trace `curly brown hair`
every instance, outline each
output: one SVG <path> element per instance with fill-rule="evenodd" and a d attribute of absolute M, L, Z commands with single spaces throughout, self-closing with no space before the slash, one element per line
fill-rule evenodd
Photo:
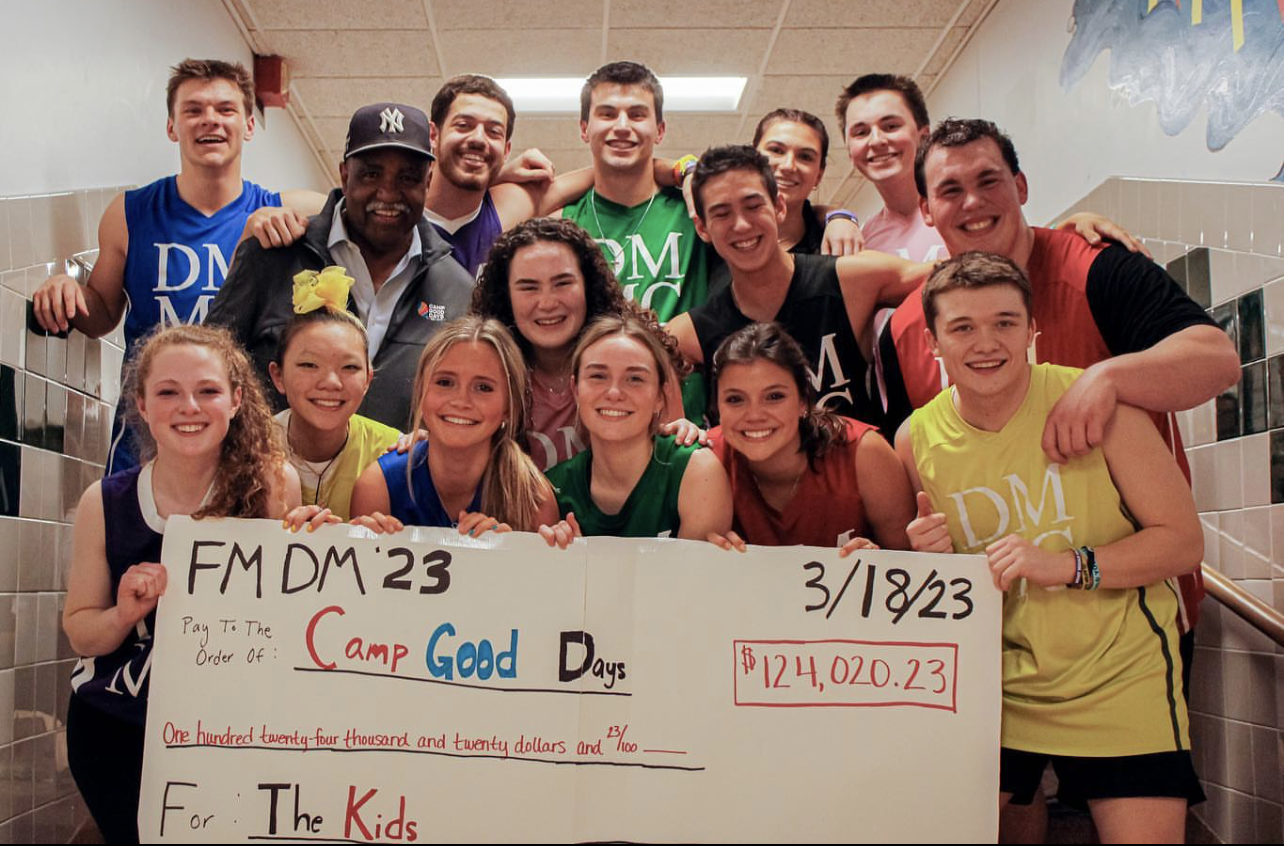
<path fill-rule="evenodd" d="M 122 400 L 128 403 L 126 419 L 139 441 L 141 459 L 150 459 L 156 456 L 156 443 L 140 413 L 139 407 L 156 355 L 166 347 L 187 344 L 209 348 L 223 361 L 232 392 L 240 391 L 241 407 L 231 421 L 222 445 L 212 492 L 205 505 L 191 516 L 263 518 L 271 514 L 270 494 L 273 480 L 283 483 L 286 453 L 262 388 L 248 357 L 225 328 L 206 325 L 183 325 L 157 329 L 144 340 L 126 370 Z"/>
<path fill-rule="evenodd" d="M 599 315 L 623 313 L 626 301 L 622 289 L 607 263 L 601 249 L 586 231 L 572 221 L 558 218 L 535 218 L 526 221 L 503 233 L 493 245 L 473 295 L 471 310 L 473 314 L 498 320 L 507 328 L 517 342 L 528 365 L 532 363 L 533 350 L 529 342 L 518 330 L 513 313 L 509 288 L 509 279 L 513 258 L 519 249 L 541 242 L 561 243 L 569 247 L 575 256 L 584 282 L 586 305 L 585 326 Z"/>
<path fill-rule="evenodd" d="M 626 299 L 600 248 L 587 231 L 571 221 L 558 218 L 533 218 L 502 234 L 493 246 L 473 295 L 470 313 L 499 320 L 516 341 L 528 366 L 532 366 L 533 348 L 516 327 L 509 289 L 509 279 L 512 262 L 517 250 L 541 242 L 563 243 L 575 254 L 584 283 L 586 303 L 585 322 L 573 341 L 577 347 L 588 326 L 598 318 L 631 316 L 656 333 L 669 352 L 672 366 L 680 378 L 692 370 L 678 352 L 677 343 L 662 328 L 654 312 Z"/>

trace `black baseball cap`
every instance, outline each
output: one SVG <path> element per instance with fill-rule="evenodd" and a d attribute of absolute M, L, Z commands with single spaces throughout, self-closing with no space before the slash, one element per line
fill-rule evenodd
<path fill-rule="evenodd" d="M 423 111 L 415 107 L 396 103 L 377 103 L 364 106 L 357 110 L 351 118 L 343 155 L 344 160 L 355 154 L 374 149 L 392 147 L 403 149 L 435 159 L 431 146 L 428 118 Z"/>

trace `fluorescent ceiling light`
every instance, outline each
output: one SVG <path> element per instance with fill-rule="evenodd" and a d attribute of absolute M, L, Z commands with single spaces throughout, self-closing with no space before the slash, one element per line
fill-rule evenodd
<path fill-rule="evenodd" d="M 664 111 L 736 111 L 747 80 L 743 77 L 659 77 L 664 91 Z M 494 80 L 509 93 L 518 112 L 578 112 L 580 108 L 580 92 L 584 82 L 583 77 L 559 77 L 555 78 L 502 78 Z"/>

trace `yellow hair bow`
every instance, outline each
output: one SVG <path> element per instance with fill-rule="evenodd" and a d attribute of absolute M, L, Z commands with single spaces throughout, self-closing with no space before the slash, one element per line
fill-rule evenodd
<path fill-rule="evenodd" d="M 305 270 L 293 276 L 293 309 L 296 314 L 306 314 L 325 305 L 337 310 L 346 310 L 349 291 L 355 280 L 347 275 L 344 266 L 328 266 L 319 272 L 312 270 Z"/>

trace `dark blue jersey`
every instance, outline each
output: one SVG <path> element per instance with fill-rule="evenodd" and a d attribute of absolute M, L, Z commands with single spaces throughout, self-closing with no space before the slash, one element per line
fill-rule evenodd
<path fill-rule="evenodd" d="M 74 694 L 86 703 L 117 718 L 140 725 L 145 723 L 146 706 L 155 615 L 154 610 L 135 626 L 116 650 L 107 655 L 81 658 L 73 672 L 71 682 Z M 104 517 L 105 545 L 112 597 L 116 596 L 122 575 L 135 563 L 160 562 L 162 541 L 163 521 L 157 514 L 150 493 L 150 472 L 143 478 L 149 489 L 140 497 L 140 477 L 149 466 L 136 467 L 104 478 L 101 483 Z"/>

